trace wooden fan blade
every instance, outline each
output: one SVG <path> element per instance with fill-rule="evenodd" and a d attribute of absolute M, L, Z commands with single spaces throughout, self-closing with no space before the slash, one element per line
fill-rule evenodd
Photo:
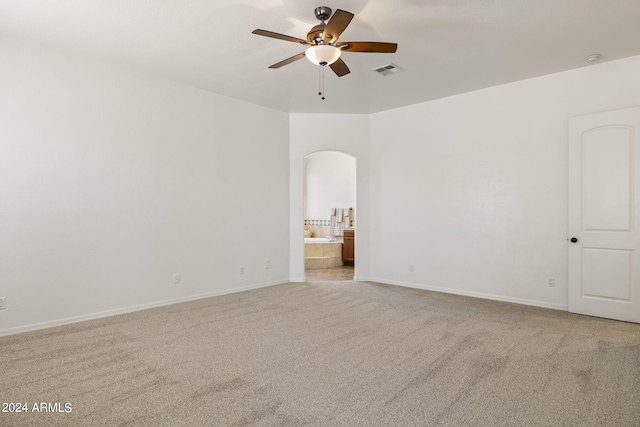
<path fill-rule="evenodd" d="M 341 77 L 351 72 L 345 63 L 341 58 L 338 58 L 334 63 L 330 64 L 331 69 L 333 70 L 338 77 Z"/>
<path fill-rule="evenodd" d="M 257 29 L 251 33 L 254 34 L 272 38 L 303 44 L 308 45 L 309 41 L 298 38 L 269 31 L 265 30 Z"/>
<path fill-rule="evenodd" d="M 375 42 L 340 42 L 336 43 L 336 47 L 347 46 L 341 49 L 344 51 L 353 52 L 385 53 L 392 53 L 396 52 L 397 48 L 397 43 Z"/>
<path fill-rule="evenodd" d="M 305 57 L 305 52 L 303 52 L 298 54 L 279 62 L 270 66 L 269 68 L 276 69 L 289 64 L 298 60 L 304 57 Z"/>
<path fill-rule="evenodd" d="M 329 43 L 338 39 L 340 35 L 346 28 L 354 17 L 352 13 L 339 9 L 337 9 L 328 22 L 324 30 L 322 40 Z"/>

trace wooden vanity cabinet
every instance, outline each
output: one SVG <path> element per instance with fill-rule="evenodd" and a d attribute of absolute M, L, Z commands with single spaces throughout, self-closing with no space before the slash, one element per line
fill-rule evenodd
<path fill-rule="evenodd" d="M 349 265 L 353 266 L 355 259 L 355 230 L 344 230 L 343 246 L 342 255 L 342 260 L 344 265 Z"/>

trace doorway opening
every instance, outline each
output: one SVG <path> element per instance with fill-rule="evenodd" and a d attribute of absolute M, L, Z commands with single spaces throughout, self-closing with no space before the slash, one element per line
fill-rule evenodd
<path fill-rule="evenodd" d="M 356 178 L 356 158 L 343 152 L 335 151 L 319 151 L 310 154 L 304 158 L 304 180 L 303 184 L 305 255 L 305 277 L 307 282 L 330 281 L 349 281 L 355 278 Z"/>

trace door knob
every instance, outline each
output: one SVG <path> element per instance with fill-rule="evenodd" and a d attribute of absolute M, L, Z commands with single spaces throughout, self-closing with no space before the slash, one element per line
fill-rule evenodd
<path fill-rule="evenodd" d="M 573 243 L 575 243 L 579 240 L 575 237 L 573 237 L 569 240 Z"/>

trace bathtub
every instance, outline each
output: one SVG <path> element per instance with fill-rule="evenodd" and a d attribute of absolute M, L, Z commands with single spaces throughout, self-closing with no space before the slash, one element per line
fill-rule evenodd
<path fill-rule="evenodd" d="M 342 266 L 342 242 L 332 242 L 325 238 L 304 238 L 305 244 L 305 269 L 321 269 Z"/>

